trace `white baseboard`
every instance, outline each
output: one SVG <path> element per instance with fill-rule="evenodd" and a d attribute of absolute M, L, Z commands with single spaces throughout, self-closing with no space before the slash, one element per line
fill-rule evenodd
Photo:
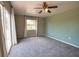
<path fill-rule="evenodd" d="M 54 39 L 67 44 L 77 48 L 79 48 L 79 46 L 72 44 L 62 40 L 57 39 L 57 38 L 46 35 L 48 37 L 52 39 Z"/>

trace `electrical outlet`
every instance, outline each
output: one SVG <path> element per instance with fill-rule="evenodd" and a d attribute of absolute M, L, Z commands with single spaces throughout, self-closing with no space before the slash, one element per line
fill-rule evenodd
<path fill-rule="evenodd" d="M 68 39 L 71 39 L 71 37 L 68 37 Z"/>

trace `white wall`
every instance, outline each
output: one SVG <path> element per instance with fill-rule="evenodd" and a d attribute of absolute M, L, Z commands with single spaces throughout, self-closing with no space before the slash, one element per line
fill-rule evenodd
<path fill-rule="evenodd" d="M 24 16 L 16 15 L 15 18 L 15 22 L 16 30 L 17 38 L 23 38 L 24 36 L 24 29 L 25 25 Z"/>

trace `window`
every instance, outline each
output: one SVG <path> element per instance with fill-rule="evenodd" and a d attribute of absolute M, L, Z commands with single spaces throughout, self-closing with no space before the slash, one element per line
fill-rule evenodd
<path fill-rule="evenodd" d="M 27 30 L 37 30 L 37 21 L 35 20 L 26 20 L 27 26 Z"/>

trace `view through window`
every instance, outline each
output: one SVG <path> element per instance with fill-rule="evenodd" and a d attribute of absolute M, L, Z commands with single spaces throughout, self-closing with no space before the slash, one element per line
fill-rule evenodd
<path fill-rule="evenodd" d="M 26 24 L 27 22 L 27 30 L 37 30 L 37 20 L 27 20 Z"/>

